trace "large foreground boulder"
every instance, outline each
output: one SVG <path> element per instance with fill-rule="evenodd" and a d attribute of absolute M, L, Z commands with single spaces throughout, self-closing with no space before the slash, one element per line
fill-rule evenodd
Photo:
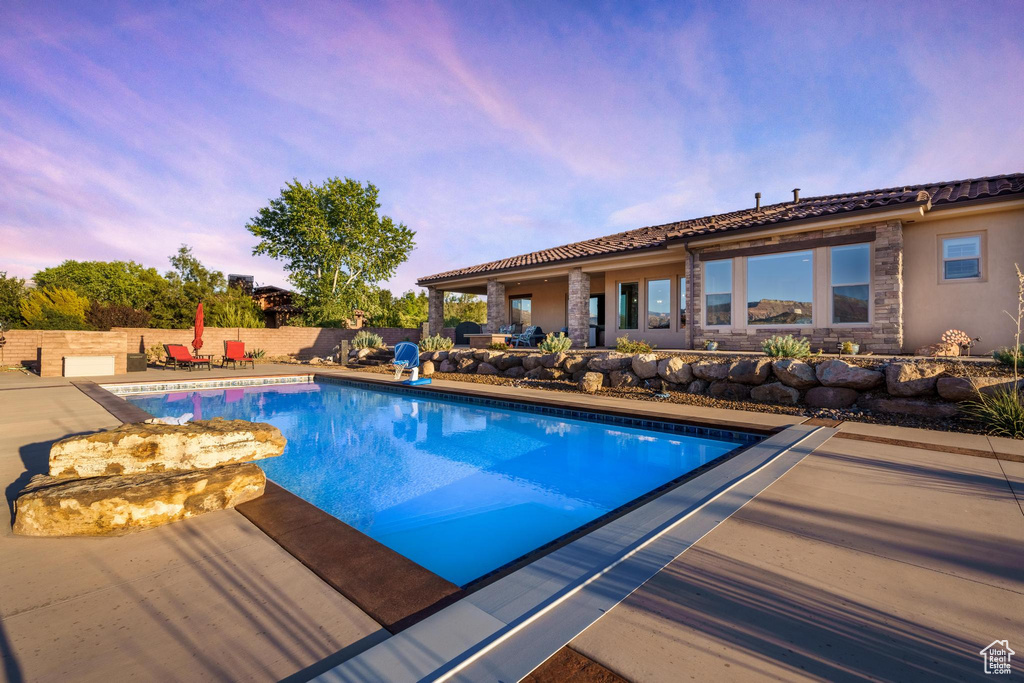
<path fill-rule="evenodd" d="M 634 356 L 631 363 L 632 371 L 641 379 L 651 379 L 657 376 L 658 372 L 658 360 L 656 355 L 652 353 L 640 354 Z"/>
<path fill-rule="evenodd" d="M 859 367 L 837 359 L 825 361 L 816 367 L 816 375 L 821 384 L 827 387 L 841 387 L 863 391 L 877 387 L 885 380 L 882 372 Z"/>
<path fill-rule="evenodd" d="M 639 386 L 641 382 L 637 375 L 630 370 L 614 370 L 609 373 L 609 382 L 611 387 L 616 388 L 629 388 Z"/>
<path fill-rule="evenodd" d="M 582 375 L 577 384 L 582 392 L 590 394 L 594 394 L 601 390 L 605 380 L 605 374 L 597 372 L 587 372 Z"/>
<path fill-rule="evenodd" d="M 751 387 L 748 385 L 722 380 L 718 380 L 711 383 L 708 390 L 708 394 L 715 398 L 731 400 L 746 400 L 750 398 L 751 391 Z"/>
<path fill-rule="evenodd" d="M 110 536 L 126 534 L 197 516 L 209 512 L 229 508 L 259 497 L 264 493 L 266 476 L 256 464 L 244 463 L 188 472 L 125 475 L 69 480 L 41 475 L 32 478 L 15 503 L 14 533 L 32 536 Z"/>
<path fill-rule="evenodd" d="M 269 424 L 216 418 L 177 425 L 142 423 L 125 425 L 108 431 L 72 437 L 54 443 L 50 450 L 49 473 L 52 477 L 77 478 L 204 469 L 278 456 L 283 453 L 286 441 L 279 429 Z"/>
<path fill-rule="evenodd" d="M 780 382 L 790 387 L 800 390 L 809 389 L 819 384 L 814 368 L 809 364 L 801 360 L 789 358 L 773 361 L 772 366 L 773 372 Z"/>
<path fill-rule="evenodd" d="M 605 372 L 620 370 L 631 367 L 632 361 L 632 355 L 616 352 L 610 352 L 589 358 L 588 369 L 592 371 Z"/>
<path fill-rule="evenodd" d="M 805 396 L 805 401 L 808 406 L 815 408 L 826 408 L 833 409 L 850 407 L 857 401 L 860 395 L 856 390 L 840 387 L 817 386 L 808 390 Z"/>
<path fill-rule="evenodd" d="M 789 405 L 794 405 L 799 401 L 800 393 L 797 389 L 778 382 L 772 382 L 753 387 L 750 392 L 750 398 L 754 400 L 759 401 Z"/>
<path fill-rule="evenodd" d="M 710 361 L 701 361 L 691 365 L 692 374 L 698 378 L 710 382 L 718 380 L 723 380 L 729 375 L 729 364 Z"/>
<path fill-rule="evenodd" d="M 938 376 L 944 372 L 944 367 L 931 363 L 899 362 L 893 362 L 886 367 L 885 373 L 887 390 L 889 394 L 899 397 L 911 397 L 934 393 Z"/>
<path fill-rule="evenodd" d="M 750 359 L 744 359 L 733 362 L 729 367 L 728 374 L 728 379 L 732 382 L 750 385 L 759 385 L 764 383 L 770 375 L 771 371 L 771 359 L 767 358 L 754 358 Z"/>
<path fill-rule="evenodd" d="M 957 415 L 958 409 L 955 404 L 928 401 L 920 399 L 904 398 L 891 398 L 884 396 L 876 396 L 865 394 L 860 397 L 857 403 L 862 408 L 876 412 L 902 414 L 941 419 L 949 418 Z"/>
<path fill-rule="evenodd" d="M 940 397 L 949 401 L 958 401 L 977 400 L 979 392 L 986 395 L 992 395 L 1001 391 L 1011 391 L 1015 386 L 1013 380 L 1003 377 L 942 377 L 937 380 L 936 388 Z M 1024 389 L 1024 379 L 1016 387 Z"/>
<path fill-rule="evenodd" d="M 666 382 L 677 384 L 689 384 L 693 378 L 692 370 L 689 364 L 684 362 L 682 358 L 678 357 L 672 357 L 661 360 L 658 364 L 658 374 Z"/>

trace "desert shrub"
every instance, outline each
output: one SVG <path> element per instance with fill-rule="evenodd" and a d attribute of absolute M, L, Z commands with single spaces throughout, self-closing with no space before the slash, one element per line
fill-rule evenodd
<path fill-rule="evenodd" d="M 262 328 L 266 326 L 264 313 L 249 297 L 244 299 L 234 298 L 216 302 L 213 306 L 208 319 L 208 324 L 213 327 L 230 328 Z"/>
<path fill-rule="evenodd" d="M 1024 438 L 1024 401 L 1020 392 L 1014 389 L 1002 389 L 987 395 L 979 392 L 976 400 L 964 404 L 962 408 L 963 412 L 983 425 L 989 435 L 1019 439 Z"/>
<path fill-rule="evenodd" d="M 419 343 L 419 349 L 422 351 L 446 351 L 450 349 L 454 346 L 454 341 L 450 338 L 437 333 L 436 335 L 428 336 L 422 339 Z"/>
<path fill-rule="evenodd" d="M 254 359 L 260 359 L 264 358 L 266 354 L 265 350 L 260 348 L 256 348 L 248 352 L 246 355 Z"/>
<path fill-rule="evenodd" d="M 855 355 L 855 346 L 858 352 L 860 346 L 851 341 L 842 341 L 840 347 L 841 353 L 851 355 Z"/>
<path fill-rule="evenodd" d="M 39 329 L 61 329 L 78 330 L 89 329 L 85 317 L 90 304 L 88 299 L 67 288 L 34 289 L 21 301 L 21 314 L 30 328 Z"/>
<path fill-rule="evenodd" d="M 508 349 L 508 344 L 504 342 L 494 342 L 489 344 L 487 348 L 491 350 L 496 350 L 503 351 Z"/>
<path fill-rule="evenodd" d="M 352 341 L 352 348 L 356 349 L 369 348 L 375 349 L 385 347 L 383 339 L 380 335 L 364 330 L 360 330 L 354 337 Z"/>
<path fill-rule="evenodd" d="M 1015 350 L 1009 347 L 1004 347 L 993 351 L 992 355 L 995 360 L 1002 365 L 1013 366 L 1015 362 L 1019 365 L 1024 364 L 1024 344 L 1022 344 Z"/>
<path fill-rule="evenodd" d="M 152 363 L 156 363 L 162 361 L 165 355 L 165 350 L 162 344 L 157 344 L 151 346 L 146 349 L 147 362 Z"/>
<path fill-rule="evenodd" d="M 149 312 L 118 304 L 103 304 L 93 300 L 86 314 L 86 322 L 92 327 L 98 330 L 109 330 L 114 327 L 144 328 L 149 326 L 150 316 Z"/>
<path fill-rule="evenodd" d="M 630 353 L 634 354 L 643 353 L 648 353 L 653 350 L 653 346 L 644 340 L 631 340 L 628 335 L 616 338 L 616 351 L 623 353 Z"/>
<path fill-rule="evenodd" d="M 545 339 L 538 344 L 538 349 L 545 353 L 555 353 L 568 351 L 572 345 L 571 339 L 561 332 L 557 333 L 548 333 Z"/>
<path fill-rule="evenodd" d="M 779 335 L 774 335 L 764 340 L 761 345 L 762 350 L 766 355 L 776 358 L 802 358 L 810 355 L 810 345 L 806 338 L 796 339 L 790 334 L 785 336 Z"/>

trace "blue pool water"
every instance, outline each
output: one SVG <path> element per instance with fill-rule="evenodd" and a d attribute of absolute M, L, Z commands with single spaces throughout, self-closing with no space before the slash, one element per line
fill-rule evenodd
<path fill-rule="evenodd" d="M 158 418 L 193 413 L 194 419 L 218 417 L 268 422 L 280 428 L 289 441 L 284 456 L 258 462 L 270 478 L 297 495 L 459 586 L 470 582 L 736 448 L 741 443 L 503 408 L 495 404 L 472 403 L 368 388 L 363 385 L 323 382 L 128 396 L 129 400 Z"/>

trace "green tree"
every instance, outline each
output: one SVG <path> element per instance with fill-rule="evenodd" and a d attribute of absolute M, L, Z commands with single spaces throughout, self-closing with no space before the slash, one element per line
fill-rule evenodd
<path fill-rule="evenodd" d="M 477 295 L 467 294 L 446 293 L 444 304 L 444 327 L 456 327 L 460 322 L 467 321 L 475 322 L 482 325 L 486 324 L 487 318 L 487 312 L 486 301 L 481 299 Z"/>
<path fill-rule="evenodd" d="M 58 329 L 79 330 L 88 329 L 85 317 L 91 303 L 71 288 L 32 289 L 21 303 L 20 311 L 28 327 L 35 329 Z"/>
<path fill-rule="evenodd" d="M 213 304 L 216 297 L 226 291 L 226 280 L 222 272 L 207 269 L 194 255 L 190 247 L 183 244 L 170 260 L 173 269 L 165 274 L 163 284 L 156 293 L 150 310 L 153 326 L 182 329 L 190 328 L 194 322 L 195 311 L 198 303 L 203 302 L 204 306 Z"/>
<path fill-rule="evenodd" d="M 301 291 L 306 321 L 313 324 L 336 322 L 350 317 L 352 309 L 381 303 L 375 283 L 390 278 L 414 247 L 414 232 L 404 225 L 379 214 L 378 188 L 372 184 L 334 177 L 319 185 L 301 183 L 296 179 L 286 185 L 280 196 L 258 211 L 258 215 L 247 224 L 247 229 L 260 240 L 252 253 L 267 255 L 284 262 L 290 281 Z"/>
<path fill-rule="evenodd" d="M 264 313 L 250 296 L 237 287 L 228 287 L 225 292 L 215 295 L 210 302 L 207 318 L 208 324 L 213 327 L 262 328 L 266 326 Z"/>
<path fill-rule="evenodd" d="M 410 290 L 400 297 L 396 298 L 393 307 L 397 314 L 397 326 L 403 328 L 417 328 L 428 320 L 429 306 L 429 300 L 426 292 L 421 290 L 418 294 Z"/>
<path fill-rule="evenodd" d="M 81 261 L 67 260 L 58 266 L 47 268 L 36 273 L 33 278 L 38 288 L 68 288 L 93 301 L 140 309 L 149 307 L 154 296 L 163 284 L 163 279 L 155 268 L 146 268 L 133 261 Z"/>
<path fill-rule="evenodd" d="M 0 271 L 0 319 L 5 329 L 20 327 L 22 319 L 21 305 L 26 295 L 25 280 L 12 276 L 8 276 L 6 271 Z"/>

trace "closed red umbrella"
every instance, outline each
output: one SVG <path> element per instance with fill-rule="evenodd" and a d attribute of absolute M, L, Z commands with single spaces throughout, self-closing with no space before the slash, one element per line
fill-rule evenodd
<path fill-rule="evenodd" d="M 193 348 L 196 353 L 202 348 L 203 344 L 202 336 L 204 329 L 204 319 L 203 304 L 200 302 L 197 307 L 195 318 L 195 335 L 192 344 Z"/>

